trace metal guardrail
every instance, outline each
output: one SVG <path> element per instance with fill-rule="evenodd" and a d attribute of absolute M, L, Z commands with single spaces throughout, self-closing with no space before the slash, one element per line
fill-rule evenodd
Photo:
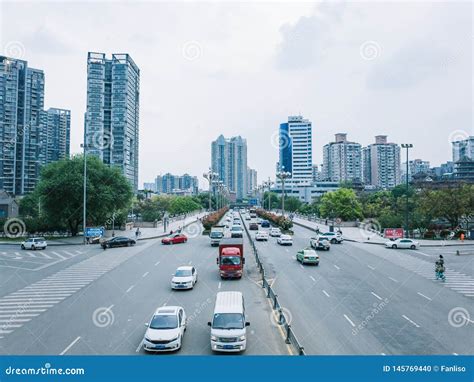
<path fill-rule="evenodd" d="M 304 348 L 296 336 L 289 322 L 288 323 L 277 295 L 272 287 L 267 281 L 264 265 L 260 259 L 256 245 L 239 211 L 240 217 L 244 223 L 243 225 L 247 236 L 251 244 L 252 248 L 259 271 L 262 277 L 262 288 L 265 289 L 266 297 L 272 301 L 272 308 L 277 315 L 279 325 L 281 325 L 285 333 L 285 343 L 293 346 L 298 355 L 306 355 Z"/>

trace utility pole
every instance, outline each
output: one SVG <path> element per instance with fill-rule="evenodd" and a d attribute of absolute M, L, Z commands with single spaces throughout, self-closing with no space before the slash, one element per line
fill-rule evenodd
<path fill-rule="evenodd" d="M 208 172 L 203 174 L 203 177 L 208 180 L 209 184 L 209 212 L 211 212 L 212 208 L 212 189 L 213 181 L 217 179 L 218 178 L 218 174 L 212 171 L 210 167 L 208 171 Z"/>

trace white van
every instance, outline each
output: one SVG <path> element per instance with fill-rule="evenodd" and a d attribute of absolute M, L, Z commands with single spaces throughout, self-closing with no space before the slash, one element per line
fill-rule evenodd
<path fill-rule="evenodd" d="M 216 300 L 212 322 L 207 322 L 211 329 L 211 347 L 212 351 L 221 352 L 240 352 L 246 350 L 246 327 L 251 324 L 246 321 L 246 317 L 243 296 L 241 292 L 234 291 L 222 292 L 217 293 Z"/>

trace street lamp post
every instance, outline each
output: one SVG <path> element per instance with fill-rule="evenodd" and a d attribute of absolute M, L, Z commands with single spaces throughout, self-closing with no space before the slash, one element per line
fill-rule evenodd
<path fill-rule="evenodd" d="M 87 204 L 87 199 L 86 201 L 87 195 L 87 150 L 90 146 L 84 142 L 84 144 L 81 144 L 81 148 L 83 148 L 84 163 L 83 170 L 83 244 L 85 245 L 87 244 L 86 235 L 86 226 Z"/>
<path fill-rule="evenodd" d="M 213 182 L 214 181 L 218 178 L 218 174 L 212 171 L 210 167 L 208 172 L 203 174 L 203 177 L 207 179 L 209 183 L 209 213 L 212 209 L 212 196 L 211 194 Z"/>
<path fill-rule="evenodd" d="M 271 208 L 271 189 L 272 183 L 270 178 L 269 176 L 268 181 L 267 181 L 263 183 L 264 187 L 268 187 L 268 209 L 270 212 Z"/>
<path fill-rule="evenodd" d="M 282 184 L 282 215 L 285 216 L 285 208 L 284 204 L 285 200 L 285 180 L 291 177 L 291 173 L 289 172 L 284 171 L 280 171 L 275 175 L 281 180 Z"/>
<path fill-rule="evenodd" d="M 409 187 L 409 148 L 413 148 L 413 144 L 401 144 L 401 147 L 406 149 L 406 180 L 405 178 L 406 184 L 406 193 L 405 224 L 405 237 L 408 238 L 409 220 L 409 205 L 408 207 L 409 199 L 408 193 Z"/>

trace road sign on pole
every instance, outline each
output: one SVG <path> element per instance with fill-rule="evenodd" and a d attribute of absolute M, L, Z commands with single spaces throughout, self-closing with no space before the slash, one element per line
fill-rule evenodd
<path fill-rule="evenodd" d="M 105 229 L 103 228 L 105 227 L 86 227 L 85 233 L 85 237 L 100 237 L 104 236 Z"/>

